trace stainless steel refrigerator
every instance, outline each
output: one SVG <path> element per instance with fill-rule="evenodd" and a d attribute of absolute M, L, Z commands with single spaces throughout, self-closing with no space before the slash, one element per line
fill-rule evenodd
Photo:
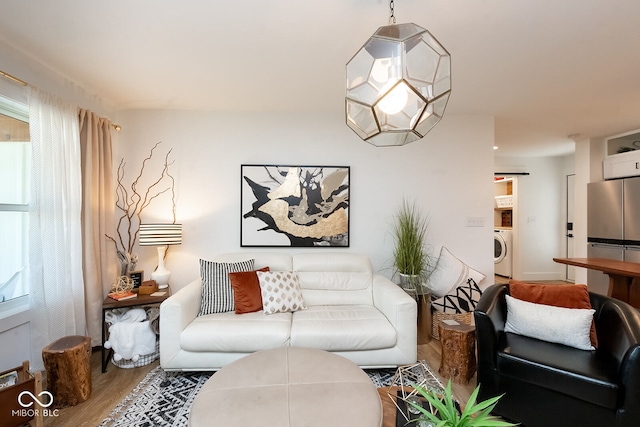
<path fill-rule="evenodd" d="M 588 249 L 587 253 L 588 257 L 606 258 L 640 263 L 640 177 L 635 177 L 592 183 L 588 184 L 587 213 Z M 596 270 L 588 270 L 588 283 L 590 290 L 601 293 L 606 293 L 608 289 L 608 276 Z"/>

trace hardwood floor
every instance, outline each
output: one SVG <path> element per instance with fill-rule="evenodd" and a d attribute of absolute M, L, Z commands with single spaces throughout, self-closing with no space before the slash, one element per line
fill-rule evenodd
<path fill-rule="evenodd" d="M 57 417 L 46 417 L 44 421 L 44 427 L 97 427 L 102 421 L 121 400 L 134 389 L 137 384 L 155 367 L 159 365 L 159 360 L 143 367 L 131 369 L 121 369 L 112 364 L 108 366 L 106 373 L 101 373 L 101 350 L 94 351 L 91 358 L 92 374 L 92 391 L 91 396 L 87 401 L 72 407 L 60 409 Z"/>
<path fill-rule="evenodd" d="M 60 409 L 57 417 L 47 417 L 44 421 L 44 427 L 96 427 L 106 418 L 113 408 L 154 368 L 159 365 L 158 361 L 144 367 L 131 369 L 121 369 L 110 364 L 106 373 L 101 373 L 100 358 L 100 351 L 95 351 L 92 355 L 92 393 L 90 399 L 76 406 Z M 418 346 L 418 358 L 426 361 L 436 374 L 440 364 L 441 347 L 439 341 L 433 340 L 427 344 Z M 467 386 L 453 384 L 453 394 L 465 403 L 477 384 L 475 375 Z M 442 383 L 446 385 L 447 380 L 439 377 Z"/>

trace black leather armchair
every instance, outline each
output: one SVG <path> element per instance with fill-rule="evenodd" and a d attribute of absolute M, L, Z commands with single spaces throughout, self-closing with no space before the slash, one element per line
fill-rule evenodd
<path fill-rule="evenodd" d="M 590 293 L 599 345 L 595 351 L 587 351 L 504 332 L 507 311 L 505 297 L 509 290 L 509 285 L 492 285 L 485 290 L 474 312 L 477 337 L 478 363 L 477 377 L 480 388 L 479 401 L 504 393 L 494 411 L 498 415 L 529 427 L 581 426 L 622 427 L 640 426 L 640 313 L 624 302 L 602 295 Z"/>

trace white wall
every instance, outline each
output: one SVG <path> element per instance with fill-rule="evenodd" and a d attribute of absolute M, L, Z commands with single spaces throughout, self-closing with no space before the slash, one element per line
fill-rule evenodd
<path fill-rule="evenodd" d="M 518 222 L 514 226 L 514 278 L 520 280 L 558 280 L 566 278 L 564 266 L 553 261 L 553 257 L 564 257 L 566 253 L 565 225 L 566 217 L 566 175 L 573 172 L 572 156 L 566 157 L 495 157 L 496 171 L 509 171 L 528 172 L 530 175 L 518 176 Z"/>
<path fill-rule="evenodd" d="M 240 247 L 240 164 L 346 165 L 351 167 L 350 248 L 341 250 L 365 253 L 371 257 L 374 268 L 388 275 L 393 242 L 389 232 L 393 214 L 404 196 L 414 199 L 430 217 L 429 240 L 436 254 L 444 244 L 459 258 L 493 279 L 492 236 L 493 117 L 447 115 L 424 139 L 402 147 L 376 148 L 362 141 L 345 125 L 342 110 L 321 115 L 199 112 L 187 111 L 131 111 L 121 111 L 118 119 L 122 125 L 117 156 L 126 158 L 128 175 L 135 173 L 154 143 L 163 141 L 159 154 L 163 155 L 170 146 L 176 163 L 171 167 L 177 181 L 177 221 L 183 223 L 183 245 L 170 248 L 166 266 L 172 273 L 171 281 L 174 292 L 198 276 L 198 258 L 213 258 L 217 253 L 256 249 Z M 168 198 L 159 199 L 144 212 L 143 221 L 165 221 L 171 219 Z M 137 248 L 141 260 L 139 265 L 148 277 L 156 264 L 155 248 Z M 467 216 L 485 217 L 485 227 L 465 227 Z M 287 248 L 261 249 L 295 252 Z M 155 176 L 149 168 L 149 178 Z"/>

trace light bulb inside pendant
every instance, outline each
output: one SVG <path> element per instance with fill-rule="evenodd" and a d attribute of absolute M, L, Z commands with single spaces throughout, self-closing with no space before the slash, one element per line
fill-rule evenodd
<path fill-rule="evenodd" d="M 392 90 L 384 89 L 379 93 L 382 97 L 378 103 L 378 107 L 385 113 L 391 115 L 396 114 L 403 110 L 407 104 L 408 98 L 408 89 L 404 81 L 396 85 L 394 81 L 395 86 L 389 84 L 386 86 L 392 86 Z"/>

